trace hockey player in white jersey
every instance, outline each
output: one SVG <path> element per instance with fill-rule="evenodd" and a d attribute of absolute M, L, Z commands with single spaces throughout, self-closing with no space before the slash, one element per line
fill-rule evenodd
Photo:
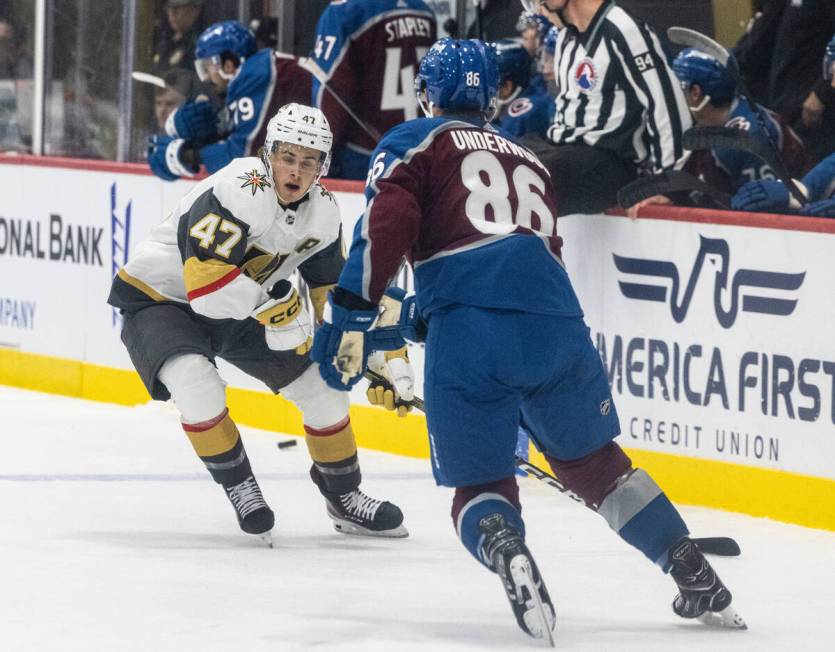
<path fill-rule="evenodd" d="M 313 323 L 290 279 L 296 270 L 309 288 L 316 319 L 321 320 L 327 292 L 335 284 L 344 264 L 340 213 L 334 197 L 318 182 L 328 167 L 333 134 L 320 110 L 297 104 L 284 105 L 269 122 L 265 144 L 258 157 L 239 158 L 198 184 L 139 246 L 114 279 L 108 302 L 124 312 L 122 339 L 151 397 L 161 400 L 172 398 L 180 412 L 183 430 L 214 480 L 223 486 L 243 531 L 269 540 L 275 520 L 255 478 L 237 428 L 226 408 L 225 385 L 213 363 L 219 357 L 265 383 L 275 393 L 280 392 L 302 410 L 307 444 L 313 463 L 309 474 L 326 500 L 327 512 L 339 532 L 392 537 L 406 536 L 402 513 L 395 505 L 366 496 L 359 488 L 361 478 L 354 434 L 349 420 L 347 395 L 327 387 L 308 355 Z"/>

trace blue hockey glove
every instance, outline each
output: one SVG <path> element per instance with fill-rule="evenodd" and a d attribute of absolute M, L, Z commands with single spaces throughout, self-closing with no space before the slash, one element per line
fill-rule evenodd
<path fill-rule="evenodd" d="M 421 342 L 425 340 L 426 334 L 426 324 L 421 317 L 417 305 L 417 298 L 414 294 L 407 297 L 405 291 L 397 287 L 387 289 L 381 302 L 379 319 L 374 330 L 369 332 L 370 345 L 372 349 L 386 351 L 397 349 L 402 347 L 406 344 L 406 340 L 414 342 Z"/>
<path fill-rule="evenodd" d="M 208 100 L 198 102 L 186 102 L 171 113 L 166 121 L 165 128 L 166 133 L 173 138 L 186 140 L 198 148 L 217 139 L 218 135 L 218 113 Z"/>
<path fill-rule="evenodd" d="M 190 165 L 183 161 L 183 157 L 186 153 L 184 146 L 186 141 L 179 139 L 174 139 L 168 136 L 152 136 L 149 141 L 148 162 L 153 173 L 162 179 L 168 181 L 173 181 L 183 176 L 188 177 L 194 176 L 197 171 L 197 166 Z"/>
<path fill-rule="evenodd" d="M 790 194 L 788 189 L 782 182 L 771 180 L 758 180 L 745 183 L 731 199 L 731 207 L 735 210 L 753 212 L 784 212 L 789 209 L 790 201 Z"/>
<path fill-rule="evenodd" d="M 801 209 L 800 214 L 805 216 L 820 217 L 835 218 L 835 197 L 808 204 Z"/>
<path fill-rule="evenodd" d="M 331 292 L 324 310 L 324 323 L 316 332 L 310 358 L 319 363 L 319 374 L 331 388 L 347 392 L 362 378 L 366 367 L 369 349 L 366 343 L 366 333 L 377 317 L 377 310 L 349 310 L 335 303 Z"/>

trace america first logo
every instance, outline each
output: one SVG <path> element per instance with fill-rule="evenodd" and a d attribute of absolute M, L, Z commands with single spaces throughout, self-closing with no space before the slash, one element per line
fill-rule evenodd
<path fill-rule="evenodd" d="M 688 313 L 697 283 L 707 262 L 713 270 L 713 298 L 715 314 L 720 325 L 726 329 L 732 328 L 740 311 L 780 316 L 788 316 L 794 312 L 799 299 L 784 296 L 801 288 L 805 278 L 806 272 L 791 273 L 753 269 L 738 269 L 731 274 L 731 250 L 727 241 L 700 236 L 700 246 L 685 286 L 682 287 L 683 276 L 674 262 L 621 256 L 613 253 L 614 262 L 618 271 L 633 278 L 618 281 L 620 291 L 627 298 L 668 304 L 675 323 L 683 322 Z M 730 307 L 724 307 L 729 297 Z M 772 296 L 776 291 L 783 296 Z M 642 278 L 643 282 L 638 282 L 635 277 Z"/>
<path fill-rule="evenodd" d="M 589 93 L 595 89 L 599 80 L 599 74 L 594 61 L 590 58 L 586 57 L 579 61 L 574 72 L 574 80 L 578 87 L 582 92 Z"/>

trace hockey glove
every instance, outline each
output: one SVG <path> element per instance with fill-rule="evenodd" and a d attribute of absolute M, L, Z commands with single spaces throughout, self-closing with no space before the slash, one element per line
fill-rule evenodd
<path fill-rule="evenodd" d="M 835 218 L 835 198 L 828 199 L 808 204 L 801 209 L 800 214 L 805 216 L 820 217 Z"/>
<path fill-rule="evenodd" d="M 790 207 L 790 196 L 788 188 L 781 181 L 767 180 L 749 181 L 743 185 L 731 199 L 731 206 L 733 210 L 753 212 L 785 212 Z"/>
<path fill-rule="evenodd" d="M 173 181 L 181 177 L 193 177 L 200 167 L 194 162 L 194 150 L 186 146 L 185 140 L 179 139 L 174 139 L 168 136 L 152 136 L 149 141 L 148 158 L 149 166 L 155 175 L 166 181 Z"/>
<path fill-rule="evenodd" d="M 413 295 L 407 297 L 405 291 L 395 286 L 387 289 L 380 303 L 380 315 L 374 330 L 369 333 L 370 342 L 373 349 L 386 351 L 404 347 L 407 340 L 414 342 L 421 342 L 425 340 L 427 327 L 420 315 L 417 304 L 417 297 Z"/>
<path fill-rule="evenodd" d="M 255 310 L 252 316 L 265 326 L 265 337 L 267 345 L 271 350 L 284 351 L 294 350 L 297 355 L 305 355 L 311 348 L 313 330 L 310 316 L 300 300 L 298 293 L 289 281 L 281 280 L 274 285 L 269 292 L 271 298 Z"/>
<path fill-rule="evenodd" d="M 183 104 L 170 114 L 165 124 L 165 132 L 173 138 L 187 140 L 197 148 L 218 139 L 218 113 L 208 100 L 198 102 L 187 102 Z"/>
<path fill-rule="evenodd" d="M 315 335 L 311 358 L 319 364 L 319 373 L 329 386 L 337 390 L 348 391 L 363 377 L 369 352 L 366 342 L 367 331 L 377 318 L 377 310 L 350 310 L 334 303 L 334 293 L 330 293 L 324 312 L 324 322 Z"/>
<path fill-rule="evenodd" d="M 396 410 L 399 417 L 405 417 L 412 408 L 411 402 L 414 398 L 414 373 L 408 357 L 406 346 L 394 351 L 375 351 L 368 357 L 368 369 L 383 377 L 386 382 L 371 382 L 367 391 L 367 398 L 372 405 L 379 405 L 390 411 Z"/>

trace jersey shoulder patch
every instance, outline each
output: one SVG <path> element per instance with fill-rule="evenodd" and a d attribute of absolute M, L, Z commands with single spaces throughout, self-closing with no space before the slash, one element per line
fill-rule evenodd
<path fill-rule="evenodd" d="M 226 99 L 227 104 L 240 97 L 250 95 L 265 88 L 271 79 L 274 56 L 273 51 L 269 49 L 261 49 L 244 62 L 237 76 L 230 82 Z"/>
<path fill-rule="evenodd" d="M 230 164 L 215 174 L 216 181 L 213 185 L 213 192 L 220 203 L 236 217 L 250 225 L 256 233 L 267 226 L 274 219 L 277 208 L 277 199 L 274 192 L 272 180 L 260 159 L 256 157 L 246 157 L 233 160 Z"/>

